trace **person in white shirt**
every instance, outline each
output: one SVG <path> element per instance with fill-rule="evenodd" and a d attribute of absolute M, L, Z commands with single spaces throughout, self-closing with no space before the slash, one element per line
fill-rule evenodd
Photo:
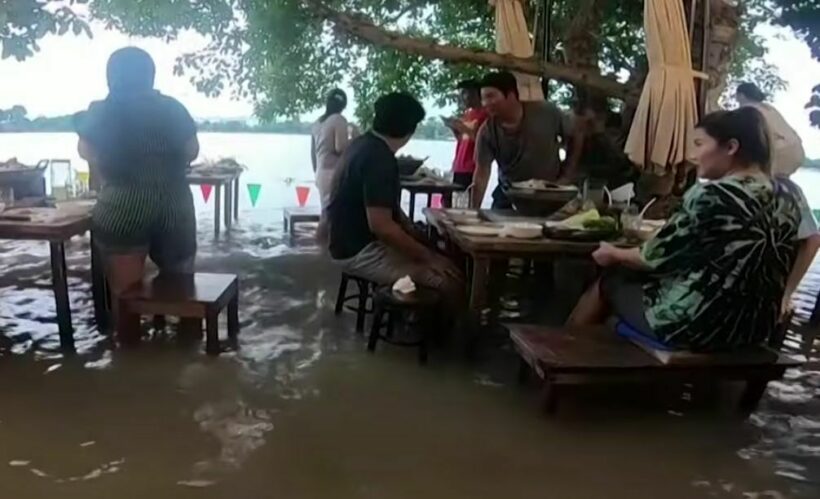
<path fill-rule="evenodd" d="M 796 132 L 773 106 L 765 101 L 766 95 L 753 83 L 741 83 L 736 90 L 736 100 L 741 107 L 753 107 L 761 113 L 769 130 L 771 149 L 771 171 L 773 176 L 788 178 L 804 163 L 805 157 L 802 141 Z M 782 314 L 786 314 L 791 308 L 792 297 L 805 274 L 811 265 L 820 247 L 820 234 L 817 223 L 805 196 L 798 186 L 801 219 L 797 237 L 800 241 L 797 257 L 789 274 L 781 307 Z"/>
<path fill-rule="evenodd" d="M 349 125 L 347 120 L 342 114 L 347 104 L 347 95 L 340 89 L 332 89 L 327 96 L 325 113 L 313 124 L 311 136 L 311 157 L 313 169 L 316 177 L 316 184 L 319 191 L 322 209 L 325 209 L 330 199 L 334 174 L 340 159 L 350 141 Z"/>
<path fill-rule="evenodd" d="M 321 215 L 316 237 L 320 245 L 324 245 L 327 241 L 328 231 L 325 212 L 331 200 L 337 168 L 344 152 L 347 148 L 351 139 L 359 135 L 358 128 L 354 125 L 349 123 L 342 113 L 345 109 L 347 104 L 347 97 L 344 91 L 338 88 L 330 91 L 327 96 L 325 113 L 313 124 L 311 131 L 311 161 L 315 176 L 315 181 L 320 195 Z"/>
<path fill-rule="evenodd" d="M 765 102 L 766 96 L 754 83 L 741 83 L 736 90 L 736 99 L 739 105 L 743 107 L 747 106 L 756 108 L 763 116 L 770 133 L 771 152 L 771 170 L 774 175 L 788 177 L 798 169 L 805 162 L 805 153 L 801 139 L 794 129 L 790 126 L 780 112 L 770 104 Z"/>

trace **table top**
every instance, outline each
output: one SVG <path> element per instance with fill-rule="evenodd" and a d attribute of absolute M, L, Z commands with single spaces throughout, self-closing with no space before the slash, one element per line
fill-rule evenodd
<path fill-rule="evenodd" d="M 406 179 L 401 179 L 401 188 L 410 191 L 417 193 L 449 193 L 463 191 L 467 188 L 455 183 L 441 181 Z"/>
<path fill-rule="evenodd" d="M 544 237 L 533 239 L 519 239 L 507 237 L 491 236 L 478 236 L 468 235 L 458 230 L 455 223 L 448 217 L 446 209 L 425 208 L 423 211 L 428 222 L 444 234 L 463 251 L 474 256 L 505 257 L 522 255 L 532 258 L 538 255 L 553 256 L 557 254 L 572 256 L 586 256 L 595 251 L 599 246 L 599 242 L 579 242 L 551 239 Z M 632 246 L 623 241 L 615 241 L 614 244 L 622 246 Z"/>
<path fill-rule="evenodd" d="M 146 279 L 140 284 L 130 289 L 123 294 L 124 298 L 133 301 L 147 303 L 155 302 L 170 305 L 177 304 L 182 305 L 194 303 L 207 305 L 212 304 L 223 305 L 226 300 L 236 293 L 238 279 L 236 275 L 230 274 L 197 273 L 193 274 L 160 274 Z"/>
<path fill-rule="evenodd" d="M 217 172 L 199 171 L 195 170 L 187 173 L 186 178 L 188 184 L 195 185 L 223 185 L 232 182 L 240 176 L 242 172 L 241 171 L 233 172 Z"/>
<path fill-rule="evenodd" d="M 6 210 L 3 214 L 17 214 L 31 217 L 31 220 L 10 220 L 0 219 L 0 239 L 31 240 L 65 241 L 76 235 L 83 234 L 91 229 L 91 207 L 89 206 L 84 209 L 31 208 Z"/>

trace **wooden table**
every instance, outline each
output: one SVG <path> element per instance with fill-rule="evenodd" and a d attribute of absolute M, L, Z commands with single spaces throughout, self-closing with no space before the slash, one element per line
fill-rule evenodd
<path fill-rule="evenodd" d="M 506 262 L 513 258 L 522 258 L 532 260 L 549 260 L 558 256 L 586 258 L 599 247 L 599 242 L 578 242 L 550 239 L 544 237 L 536 239 L 523 239 L 475 236 L 468 235 L 458 230 L 455 223 L 448 217 L 446 209 L 425 208 L 424 213 L 428 223 L 450 243 L 472 258 L 472 262 L 469 297 L 469 308 L 477 314 L 488 305 L 487 293 L 490 267 L 493 262 Z M 532 218 L 525 218 L 527 222 Z M 626 246 L 623 242 L 619 244 Z"/>
<path fill-rule="evenodd" d="M 408 215 L 411 221 L 414 220 L 415 206 L 415 198 L 417 194 L 427 194 L 427 207 L 430 208 L 432 204 L 432 198 L 433 194 L 441 194 L 443 199 L 447 205 L 452 205 L 452 193 L 467 190 L 464 186 L 450 182 L 426 180 L 401 179 L 401 189 L 409 191 L 410 197 Z"/>
<path fill-rule="evenodd" d="M 213 186 L 214 190 L 215 210 L 215 237 L 219 237 L 220 231 L 222 204 L 222 189 L 225 188 L 224 213 L 224 221 L 226 230 L 230 230 L 233 220 L 238 219 L 239 209 L 239 189 L 241 172 L 223 173 L 214 173 L 195 171 L 187 173 L 186 178 L 189 185 L 208 185 Z"/>
<path fill-rule="evenodd" d="M 61 347 L 65 351 L 74 352 L 73 328 L 67 282 L 67 272 L 65 258 L 65 243 L 74 236 L 83 234 L 91 229 L 90 207 L 86 212 L 69 214 L 49 222 L 0 220 L 0 239 L 45 241 L 49 241 L 52 278 Z M 107 311 L 105 293 L 105 283 L 101 260 L 94 246 L 92 233 L 91 253 L 92 293 L 98 327 L 103 331 L 107 326 Z"/>

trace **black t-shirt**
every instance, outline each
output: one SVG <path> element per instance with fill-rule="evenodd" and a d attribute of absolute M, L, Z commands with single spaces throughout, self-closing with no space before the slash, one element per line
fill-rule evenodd
<path fill-rule="evenodd" d="M 333 258 L 340 259 L 351 258 L 360 252 L 366 245 L 375 240 L 368 223 L 366 207 L 375 207 L 391 208 L 394 220 L 398 220 L 400 187 L 398 165 L 394 154 L 384 140 L 369 132 L 352 142 L 344 153 L 339 166 L 334 191 L 327 209 L 327 213 L 330 226 L 330 252 Z"/>
<path fill-rule="evenodd" d="M 155 91 L 130 95 L 111 95 L 104 100 L 92 103 L 88 111 L 79 114 L 74 118 L 78 134 L 90 144 L 98 155 L 100 172 L 108 183 L 132 185 L 146 183 L 184 182 L 185 172 L 189 162 L 185 152 L 186 143 L 196 135 L 196 126 L 186 108 L 176 100 Z"/>

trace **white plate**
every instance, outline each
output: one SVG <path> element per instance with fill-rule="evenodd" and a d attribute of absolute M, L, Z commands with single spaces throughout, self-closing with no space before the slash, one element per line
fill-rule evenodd
<path fill-rule="evenodd" d="M 478 217 L 478 210 L 465 209 L 449 208 L 445 210 L 448 215 L 452 215 L 466 217 L 473 217 L 471 216 Z"/>
<path fill-rule="evenodd" d="M 518 222 L 516 223 L 509 223 L 505 225 L 502 231 L 503 236 L 521 239 L 534 239 L 542 236 L 542 226 L 537 224 L 524 222 Z"/>
<path fill-rule="evenodd" d="M 457 230 L 464 233 L 468 235 L 479 236 L 488 236 L 486 237 L 498 236 L 501 232 L 502 228 L 498 226 L 482 225 L 461 225 L 457 226 Z"/>

